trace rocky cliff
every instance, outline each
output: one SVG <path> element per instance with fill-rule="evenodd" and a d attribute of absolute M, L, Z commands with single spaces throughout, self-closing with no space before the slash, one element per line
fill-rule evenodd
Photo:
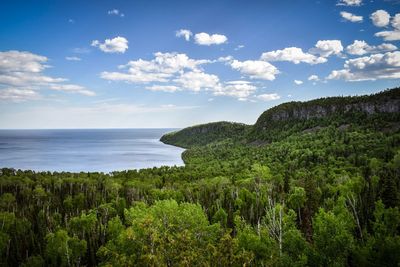
<path fill-rule="evenodd" d="M 397 129 L 400 123 L 400 88 L 395 88 L 371 95 L 344 97 L 331 97 L 318 99 L 305 102 L 290 102 L 279 105 L 265 111 L 258 119 L 254 126 L 250 126 L 238 123 L 224 122 L 219 122 L 200 125 L 189 127 L 179 131 L 165 135 L 161 139 L 162 142 L 187 148 L 196 145 L 203 145 L 228 139 L 235 140 L 246 141 L 250 143 L 256 143 L 259 141 L 263 143 L 282 138 L 296 132 L 307 132 L 307 129 L 319 129 L 321 126 L 326 127 L 334 123 L 339 127 L 346 124 L 346 128 L 352 125 L 368 125 L 365 127 L 378 127 L 382 126 Z"/>
<path fill-rule="evenodd" d="M 255 125 L 256 128 L 267 127 L 275 122 L 278 122 L 292 120 L 306 120 L 316 118 L 322 118 L 332 116 L 344 116 L 356 113 L 364 113 L 367 115 L 371 115 L 379 113 L 400 113 L 400 88 L 394 88 L 396 89 L 389 90 L 373 95 L 365 96 L 343 97 L 334 97 L 318 99 L 306 102 L 290 102 L 279 105 L 266 111 L 260 116 Z"/>

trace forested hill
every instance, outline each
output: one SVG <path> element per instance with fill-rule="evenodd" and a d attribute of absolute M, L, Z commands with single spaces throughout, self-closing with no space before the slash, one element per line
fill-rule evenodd
<path fill-rule="evenodd" d="M 290 102 L 281 104 L 265 111 L 261 115 L 253 126 L 247 126 L 243 124 L 224 122 L 219 122 L 194 126 L 186 128 L 182 130 L 164 135 L 161 139 L 162 142 L 187 148 L 197 145 L 203 145 L 215 142 L 219 142 L 228 138 L 231 140 L 242 140 L 253 143 L 278 140 L 297 132 L 306 131 L 314 131 L 333 124 L 339 127 L 348 127 L 355 125 L 366 127 L 382 127 L 382 123 L 387 122 L 383 126 L 382 130 L 395 130 L 399 128 L 400 98 L 400 88 L 395 88 L 375 94 L 359 96 L 335 97 L 330 97 L 317 99 L 305 102 Z M 379 126 L 373 122 L 379 120 Z"/>
<path fill-rule="evenodd" d="M 182 130 L 166 134 L 167 135 L 162 136 L 161 141 L 167 144 L 175 145 L 180 147 L 187 148 L 191 147 L 195 145 L 204 145 L 208 144 L 212 142 L 216 142 L 221 141 L 227 139 L 238 139 L 244 136 L 250 128 L 250 126 L 240 123 L 236 123 L 223 121 L 221 122 L 217 122 L 199 125 L 186 128 Z"/>

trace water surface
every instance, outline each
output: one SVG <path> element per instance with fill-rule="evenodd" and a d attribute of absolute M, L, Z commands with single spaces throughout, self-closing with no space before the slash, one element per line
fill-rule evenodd
<path fill-rule="evenodd" d="M 161 143 L 158 139 L 164 134 L 175 129 L 80 129 L 66 130 L 0 130 L 0 167 L 10 167 L 18 169 L 28 169 L 38 171 L 69 171 L 73 172 L 86 171 L 95 171 L 108 172 L 120 170 L 145 168 L 165 165 L 170 166 L 182 166 L 181 154 L 183 149 Z"/>

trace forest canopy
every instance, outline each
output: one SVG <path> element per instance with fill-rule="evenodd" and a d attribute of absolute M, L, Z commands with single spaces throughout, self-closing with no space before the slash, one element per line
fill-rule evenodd
<path fill-rule="evenodd" d="M 0 261 L 2 266 L 394 266 L 400 265 L 400 134 L 399 101 L 400 89 L 396 88 L 382 93 L 370 96 L 324 99 L 303 103 L 287 103 L 265 112 L 253 126 L 225 122 L 185 129 L 165 136 L 162 141 L 188 148 L 183 154 L 185 167 L 164 167 L 106 173 L 38 172 L 5 168 L 0 170 Z"/>

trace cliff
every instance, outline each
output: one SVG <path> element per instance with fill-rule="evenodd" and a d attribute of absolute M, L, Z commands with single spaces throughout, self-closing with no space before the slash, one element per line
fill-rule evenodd
<path fill-rule="evenodd" d="M 347 127 L 356 125 L 362 127 L 370 127 L 376 130 L 391 128 L 398 130 L 400 122 L 400 88 L 396 88 L 375 94 L 362 96 L 332 97 L 322 98 L 304 102 L 290 102 L 281 104 L 265 111 L 261 115 L 253 126 L 246 125 L 238 123 L 224 122 L 219 122 L 200 125 L 189 127 L 182 130 L 164 135 L 161 139 L 162 142 L 186 148 L 197 145 L 204 145 L 225 140 L 246 141 L 249 143 L 263 143 L 276 140 L 297 132 L 311 132 L 327 126 L 334 125 L 341 128 L 344 124 Z"/>

